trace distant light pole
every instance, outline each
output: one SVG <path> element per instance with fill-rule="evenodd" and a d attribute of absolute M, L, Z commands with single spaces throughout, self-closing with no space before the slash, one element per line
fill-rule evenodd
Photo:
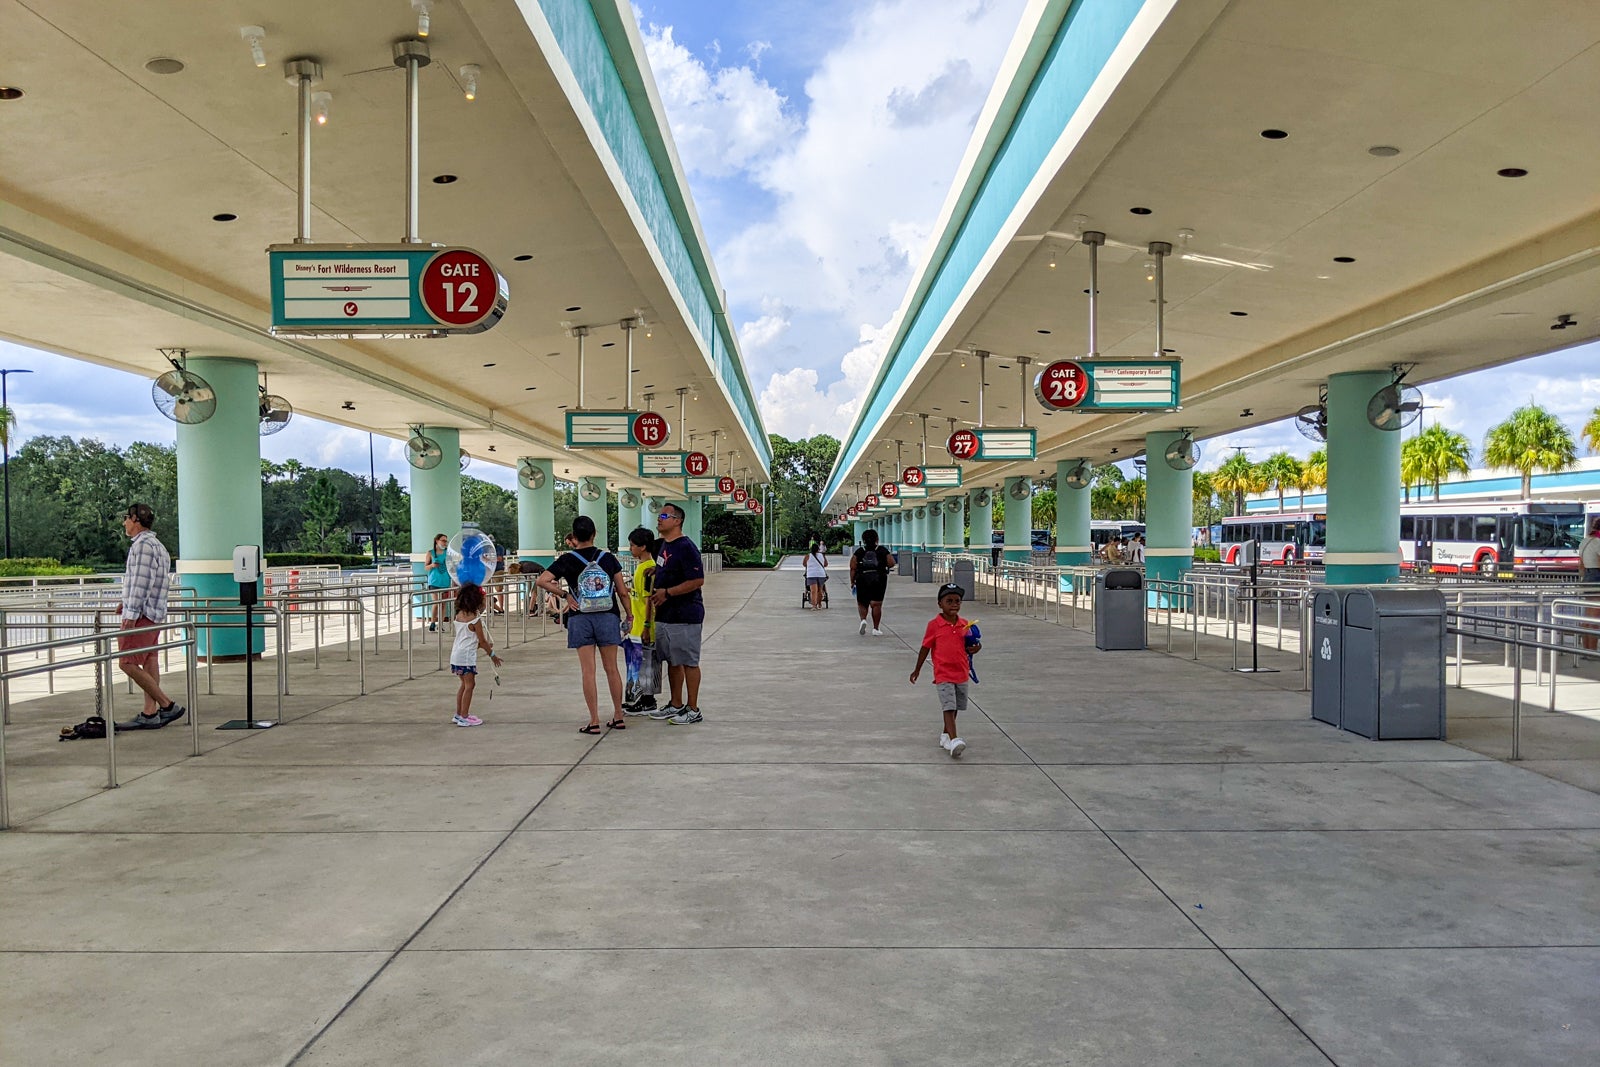
<path fill-rule="evenodd" d="M 11 558 L 11 536 L 9 518 L 9 440 L 12 424 L 8 421 L 3 440 L 0 445 L 3 449 L 4 471 L 4 552 L 7 559 Z M 31 369 L 0 369 L 0 410 L 4 410 L 9 417 L 9 408 L 6 391 L 8 375 L 12 373 L 34 373 Z"/>
<path fill-rule="evenodd" d="M 373 555 L 375 569 L 379 564 L 379 542 L 381 538 L 381 512 L 380 499 L 375 476 L 375 464 L 373 440 L 373 434 L 369 431 L 369 473 L 371 493 L 371 522 Z"/>

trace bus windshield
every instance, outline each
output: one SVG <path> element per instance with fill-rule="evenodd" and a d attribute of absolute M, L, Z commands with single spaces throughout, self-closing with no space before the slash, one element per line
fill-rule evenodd
<path fill-rule="evenodd" d="M 1551 514 L 1528 514 L 1520 517 L 1518 546 L 1531 549 L 1576 549 L 1583 537 L 1584 525 L 1584 515 L 1580 512 Z"/>
<path fill-rule="evenodd" d="M 1306 544 L 1309 546 L 1326 547 L 1326 519 L 1316 518 L 1308 522 L 1309 530 Z"/>

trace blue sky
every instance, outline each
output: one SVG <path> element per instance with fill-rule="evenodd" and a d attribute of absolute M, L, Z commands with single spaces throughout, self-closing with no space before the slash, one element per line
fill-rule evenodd
<path fill-rule="evenodd" d="M 1025 0 L 642 0 L 636 4 L 647 52 L 735 323 L 767 428 L 790 437 L 845 431 L 877 366 L 889 325 L 922 258 L 975 122 L 1025 6 Z M 148 380 L 0 342 L 0 365 L 37 370 L 10 380 L 20 439 L 39 433 L 96 436 L 115 444 L 174 440 L 174 428 L 151 407 Z M 1599 346 L 1592 345 L 1428 386 L 1425 417 L 1466 433 L 1477 449 L 1487 428 L 1517 404 L 1536 399 L 1562 417 L 1575 432 L 1600 402 Z M 263 440 L 264 456 L 367 471 L 367 434 L 298 416 L 284 432 Z M 1241 445 L 1257 460 L 1282 447 L 1303 456 L 1312 446 L 1286 422 L 1221 436 L 1207 443 L 1202 467 L 1212 467 Z M 377 439 L 378 474 L 407 474 L 400 443 Z M 479 463 L 469 472 L 511 486 L 512 471 Z"/>

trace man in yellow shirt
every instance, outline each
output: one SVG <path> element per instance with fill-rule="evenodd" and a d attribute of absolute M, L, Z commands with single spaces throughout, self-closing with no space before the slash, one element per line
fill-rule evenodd
<path fill-rule="evenodd" d="M 654 555 L 656 541 L 653 532 L 640 526 L 629 534 L 629 549 L 635 563 L 630 591 L 633 618 L 625 649 L 628 658 L 627 699 L 623 704 L 623 713 L 631 715 L 645 714 L 656 709 L 655 691 L 659 688 L 659 668 L 655 661 L 654 642 L 654 606 L 650 603 L 656 566 Z"/>

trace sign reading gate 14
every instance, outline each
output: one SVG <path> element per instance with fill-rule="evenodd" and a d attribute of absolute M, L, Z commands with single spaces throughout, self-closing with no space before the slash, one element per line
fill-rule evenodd
<path fill-rule="evenodd" d="M 335 245 L 291 244 L 268 248 L 273 312 L 271 332 L 277 337 L 368 335 L 434 337 L 482 332 L 493 327 L 505 314 L 509 297 L 507 285 L 484 256 L 469 248 L 408 244 L 382 245 Z"/>

